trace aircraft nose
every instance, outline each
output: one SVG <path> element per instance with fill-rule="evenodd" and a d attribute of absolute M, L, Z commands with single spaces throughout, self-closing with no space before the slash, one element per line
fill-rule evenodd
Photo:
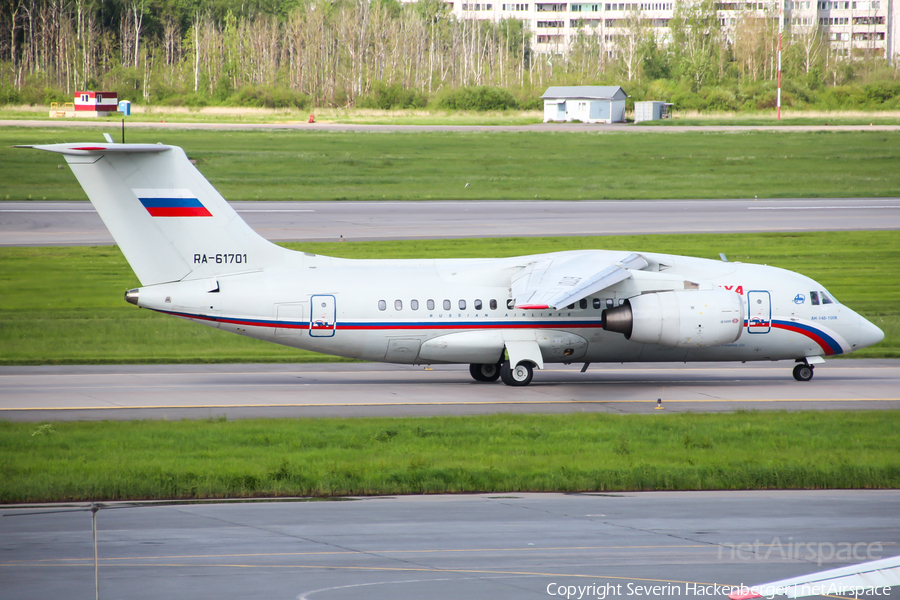
<path fill-rule="evenodd" d="M 860 316 L 859 337 L 857 344 L 857 349 L 867 347 L 881 342 L 884 338 L 884 332 L 878 327 L 864 318 Z"/>

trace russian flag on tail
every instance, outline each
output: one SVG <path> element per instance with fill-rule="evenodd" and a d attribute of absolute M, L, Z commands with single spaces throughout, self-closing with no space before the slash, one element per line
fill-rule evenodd
<path fill-rule="evenodd" d="M 152 217 L 212 217 L 211 213 L 191 191 L 186 189 L 133 189 L 135 194 Z"/>

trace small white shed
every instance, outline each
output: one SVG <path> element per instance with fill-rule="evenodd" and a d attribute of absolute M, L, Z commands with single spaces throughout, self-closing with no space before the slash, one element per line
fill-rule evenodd
<path fill-rule="evenodd" d="M 542 96 L 544 103 L 544 122 L 555 121 L 578 121 L 588 123 L 609 123 L 625 121 L 625 107 L 627 95 L 620 86 L 556 86 L 548 88 Z"/>
<path fill-rule="evenodd" d="M 634 102 L 635 117 L 634 122 L 636 123 L 653 120 L 671 118 L 671 111 L 672 103 L 657 101 Z"/>

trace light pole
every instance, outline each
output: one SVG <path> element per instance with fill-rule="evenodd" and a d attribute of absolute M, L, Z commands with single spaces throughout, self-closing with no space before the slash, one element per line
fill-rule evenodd
<path fill-rule="evenodd" d="M 94 553 L 94 566 L 95 588 L 95 600 L 99 600 L 99 582 L 98 559 L 97 528 L 97 513 L 99 509 L 95 503 L 91 503 L 90 510 L 92 514 L 93 549 Z"/>

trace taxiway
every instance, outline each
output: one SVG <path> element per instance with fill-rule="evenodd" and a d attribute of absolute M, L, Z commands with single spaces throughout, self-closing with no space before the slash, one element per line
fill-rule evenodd
<path fill-rule="evenodd" d="M 69 366 L 0 367 L 0 419 L 15 421 L 134 419 L 301 417 L 399 416 L 520 412 L 599 412 L 622 413 L 722 412 L 744 410 L 900 409 L 900 363 L 890 360 L 833 360 L 817 367 L 813 381 L 801 383 L 791 378 L 791 362 L 738 364 L 730 363 L 594 365 L 584 374 L 578 365 L 548 365 L 548 369 L 536 372 L 533 384 L 524 388 L 474 382 L 463 365 L 424 367 L 361 363 L 301 364 Z M 661 398 L 664 409 L 655 408 Z"/>
<path fill-rule="evenodd" d="M 273 241 L 403 240 L 408 239 L 532 236 L 576 236 L 679 233 L 732 233 L 751 232 L 884 230 L 900 229 L 900 197 L 843 199 L 596 201 L 508 201 L 302 202 L 231 202 L 240 216 L 261 235 Z M 93 245 L 112 244 L 114 240 L 89 202 L 0 202 L 0 246 Z"/>

